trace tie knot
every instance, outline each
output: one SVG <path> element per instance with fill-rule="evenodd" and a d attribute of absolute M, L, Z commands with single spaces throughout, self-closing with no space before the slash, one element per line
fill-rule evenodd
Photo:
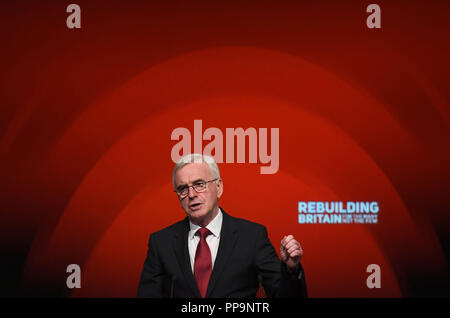
<path fill-rule="evenodd" d="M 205 240 L 207 236 L 211 234 L 212 234 L 210 230 L 205 227 L 203 227 L 198 230 L 197 229 L 196 235 L 199 235 L 201 239 L 205 238 Z"/>

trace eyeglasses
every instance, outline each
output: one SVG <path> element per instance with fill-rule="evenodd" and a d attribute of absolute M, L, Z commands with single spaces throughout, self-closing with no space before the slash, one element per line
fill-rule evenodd
<path fill-rule="evenodd" d="M 209 182 L 213 182 L 219 179 L 220 178 L 218 178 L 208 181 L 201 181 L 203 180 L 197 181 L 191 185 L 182 186 L 176 189 L 174 192 L 176 192 L 180 199 L 182 199 L 188 196 L 189 192 L 189 188 L 191 187 L 198 193 L 205 192 L 206 190 L 207 185 Z"/>

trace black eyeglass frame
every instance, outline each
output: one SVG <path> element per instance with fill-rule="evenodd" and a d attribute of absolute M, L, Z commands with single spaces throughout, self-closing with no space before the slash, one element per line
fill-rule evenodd
<path fill-rule="evenodd" d="M 213 182 L 219 180 L 219 178 L 217 178 L 207 181 L 198 181 L 204 183 L 204 186 L 202 186 L 201 190 L 197 190 L 195 187 L 195 186 L 199 186 L 198 182 L 197 184 L 188 185 L 181 190 L 183 191 L 187 191 L 185 195 L 182 195 L 178 190 L 174 190 L 174 191 L 178 196 L 181 199 L 183 199 L 189 195 L 189 188 L 191 188 L 192 187 L 195 192 L 200 193 L 205 192 L 207 188 L 207 184 L 211 182 Z"/>

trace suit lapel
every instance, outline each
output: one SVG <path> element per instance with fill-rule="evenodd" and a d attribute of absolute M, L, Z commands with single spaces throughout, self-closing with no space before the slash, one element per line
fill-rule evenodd
<path fill-rule="evenodd" d="M 217 281 L 225 268 L 228 261 L 236 244 L 237 238 L 237 230 L 234 224 L 232 217 L 225 213 L 222 208 L 223 216 L 223 220 L 218 250 L 213 270 L 210 279 L 206 295 L 206 297 L 210 297 L 213 290 L 215 286 Z"/>
<path fill-rule="evenodd" d="M 174 243 L 173 247 L 182 273 L 185 279 L 192 291 L 196 297 L 201 297 L 194 278 L 191 268 L 188 246 L 187 238 L 189 229 L 189 222 L 187 218 L 182 222 L 180 224 L 180 228 L 174 232 Z"/>

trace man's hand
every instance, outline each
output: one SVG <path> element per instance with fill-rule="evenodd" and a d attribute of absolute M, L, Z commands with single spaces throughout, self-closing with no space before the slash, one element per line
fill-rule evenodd
<path fill-rule="evenodd" d="M 280 250 L 280 256 L 282 262 L 286 263 L 288 270 L 292 272 L 296 271 L 299 262 L 303 254 L 303 251 L 301 247 L 299 242 L 295 240 L 295 238 L 291 235 L 289 235 L 284 237 L 281 241 Z"/>

